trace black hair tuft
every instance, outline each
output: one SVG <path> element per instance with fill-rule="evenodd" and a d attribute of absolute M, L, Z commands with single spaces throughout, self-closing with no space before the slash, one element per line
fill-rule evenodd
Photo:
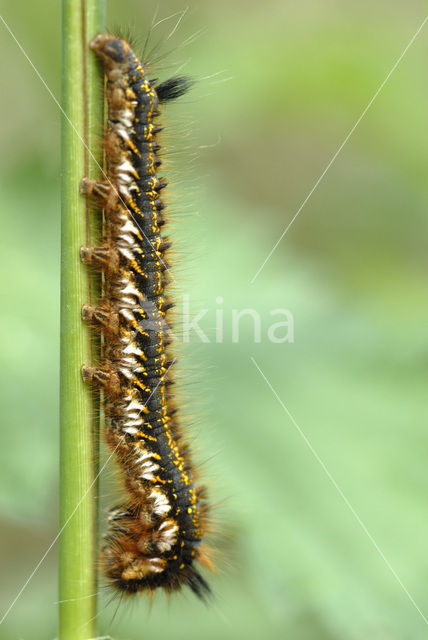
<path fill-rule="evenodd" d="M 191 78 L 179 76 L 177 77 L 173 77 L 163 82 L 156 87 L 156 92 L 160 103 L 175 99 L 187 92 L 194 83 L 194 82 Z"/>

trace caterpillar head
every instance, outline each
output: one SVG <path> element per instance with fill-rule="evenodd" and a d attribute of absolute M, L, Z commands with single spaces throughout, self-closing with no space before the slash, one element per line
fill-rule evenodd
<path fill-rule="evenodd" d="M 114 36 L 106 34 L 99 34 L 94 37 L 90 44 L 91 47 L 107 68 L 112 68 L 126 62 L 129 51 L 129 45 L 123 40 Z"/>

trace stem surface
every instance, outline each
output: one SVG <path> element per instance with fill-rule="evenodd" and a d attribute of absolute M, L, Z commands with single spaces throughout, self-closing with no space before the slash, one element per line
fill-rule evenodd
<path fill-rule="evenodd" d="M 90 158 L 86 145 L 101 165 L 101 131 L 103 107 L 101 71 L 87 44 L 93 36 L 104 28 L 104 0 L 63 0 L 63 35 L 62 106 L 67 117 L 62 117 L 62 215 L 61 246 L 61 343 L 60 410 L 61 432 L 60 443 L 60 520 L 59 557 L 59 640 L 86 640 L 96 637 L 97 574 L 97 482 L 99 409 L 96 399 L 88 386 L 83 384 L 80 373 L 82 364 L 94 362 L 98 348 L 81 319 L 81 305 L 97 298 L 98 283 L 81 262 L 79 252 L 80 246 L 97 242 L 101 220 L 99 215 L 96 227 L 91 221 L 91 213 L 85 200 L 79 193 L 80 180 L 85 176 L 95 177 L 100 174 L 96 162 Z"/>

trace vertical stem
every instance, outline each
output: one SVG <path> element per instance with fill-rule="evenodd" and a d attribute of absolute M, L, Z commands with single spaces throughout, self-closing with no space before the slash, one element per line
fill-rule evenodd
<path fill-rule="evenodd" d="M 62 84 L 63 108 L 73 126 L 63 116 L 62 125 L 62 221 L 61 244 L 61 370 L 60 393 L 61 444 L 60 461 L 60 523 L 61 531 L 59 553 L 59 640 L 85 640 L 96 637 L 97 551 L 96 547 L 97 527 L 96 477 L 98 445 L 97 439 L 99 412 L 91 390 L 81 381 L 81 364 L 93 362 L 95 348 L 87 328 L 81 324 L 81 306 L 96 296 L 96 283 L 80 261 L 79 248 L 98 235 L 90 225 L 90 213 L 84 198 L 79 195 L 79 185 L 83 176 L 97 176 L 96 163 L 90 159 L 85 143 L 97 159 L 101 160 L 102 77 L 88 48 L 89 39 L 104 28 L 104 0 L 63 0 L 63 51 Z"/>

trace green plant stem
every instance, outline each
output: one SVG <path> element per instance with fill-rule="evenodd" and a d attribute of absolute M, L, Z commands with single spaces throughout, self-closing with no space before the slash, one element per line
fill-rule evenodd
<path fill-rule="evenodd" d="M 60 405 L 61 435 L 60 464 L 59 610 L 59 640 L 85 640 L 96 637 L 97 573 L 97 490 L 98 429 L 99 411 L 92 392 L 81 380 L 81 367 L 83 363 L 92 364 L 97 348 L 81 319 L 81 305 L 97 298 L 97 283 L 81 262 L 79 252 L 80 246 L 96 243 L 98 233 L 85 199 L 79 193 L 79 184 L 83 176 L 95 177 L 100 174 L 85 145 L 91 150 L 99 163 L 101 159 L 102 76 L 87 44 L 93 36 L 104 28 L 104 0 L 63 0 L 63 38 L 62 101 L 65 115 L 62 120 L 62 221 L 61 244 L 61 350 Z M 98 216 L 98 229 L 102 222 Z"/>

